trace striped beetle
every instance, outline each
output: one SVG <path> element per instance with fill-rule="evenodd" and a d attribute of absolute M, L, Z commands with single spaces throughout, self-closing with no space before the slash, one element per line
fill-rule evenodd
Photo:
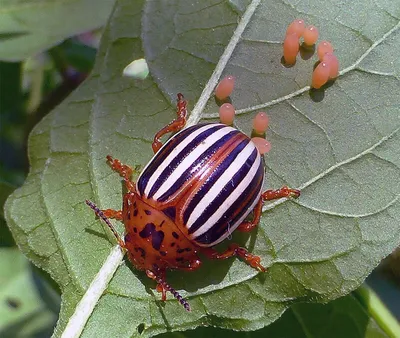
<path fill-rule="evenodd" d="M 157 281 L 157 290 L 162 292 L 162 300 L 166 300 L 166 292 L 170 291 L 186 309 L 190 311 L 189 303 L 173 288 L 165 280 L 166 269 L 175 269 L 192 271 L 201 267 L 200 253 L 211 259 L 224 259 L 235 256 L 242 258 L 252 267 L 262 272 L 267 271 L 260 263 L 260 258 L 235 244 L 231 244 L 225 252 L 220 253 L 211 247 L 222 241 L 235 230 L 249 232 L 259 223 L 263 201 L 284 197 L 299 197 L 300 191 L 286 187 L 276 190 L 261 191 L 264 177 L 264 170 L 260 154 L 251 139 L 236 129 L 219 123 L 200 124 L 184 129 L 187 112 L 186 103 L 182 94 L 178 94 L 177 107 L 177 118 L 156 134 L 152 145 L 155 155 L 142 172 L 136 184 L 130 178 L 133 172 L 130 167 L 107 155 L 108 163 L 124 180 L 127 191 L 123 198 L 122 210 L 107 209 L 102 211 L 90 200 L 85 201 L 109 227 L 123 249 L 127 251 L 129 260 L 138 270 L 145 270 L 148 277 Z M 123 241 L 110 222 L 109 217 L 124 222 L 126 234 Z M 159 138 L 167 133 L 179 131 L 162 146 Z M 253 210 L 253 220 L 244 220 Z"/>

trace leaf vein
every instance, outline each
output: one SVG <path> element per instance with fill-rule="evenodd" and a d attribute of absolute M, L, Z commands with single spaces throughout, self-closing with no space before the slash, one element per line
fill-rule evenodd
<path fill-rule="evenodd" d="M 193 125 L 199 122 L 201 118 L 203 110 L 211 95 L 213 90 L 216 85 L 232 54 L 238 43 L 243 32 L 247 26 L 256 9 L 261 1 L 262 0 L 253 0 L 249 5 L 246 10 L 236 29 L 233 34 L 231 39 L 228 44 L 214 70 L 214 71 L 205 87 L 202 92 L 199 99 L 196 104 L 187 122 L 186 127 Z"/>

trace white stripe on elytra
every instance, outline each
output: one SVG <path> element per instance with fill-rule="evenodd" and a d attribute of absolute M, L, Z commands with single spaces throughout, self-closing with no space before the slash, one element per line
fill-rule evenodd
<path fill-rule="evenodd" d="M 147 196 L 156 181 L 159 177 L 163 171 L 179 154 L 191 141 L 200 134 L 209 129 L 214 127 L 215 125 L 209 124 L 211 125 L 206 125 L 198 129 L 191 133 L 179 143 L 161 163 L 159 167 L 155 170 L 148 181 L 144 191 L 144 194 Z M 147 166 L 151 165 L 155 158 L 153 158 L 145 168 L 142 173 L 146 173 Z M 169 141 L 173 140 L 171 138 Z M 140 176 L 138 180 L 139 182 Z"/>
<path fill-rule="evenodd" d="M 198 230 L 193 233 L 191 237 L 195 239 L 197 237 L 208 231 L 223 215 L 226 210 L 238 199 L 246 188 L 251 183 L 255 176 L 258 170 L 260 163 L 260 157 L 257 151 L 257 157 L 249 171 L 243 180 L 239 184 L 236 188 L 213 214 L 208 219 Z"/>
<path fill-rule="evenodd" d="M 211 247 L 221 242 L 235 231 L 236 229 L 245 219 L 255 207 L 261 196 L 262 186 L 262 184 L 259 192 L 258 195 L 252 204 L 238 221 L 231 226 L 228 225 L 229 228 L 227 230 L 223 235 L 213 242 L 209 244 L 205 245 L 201 245 L 199 242 L 198 245 L 209 247 Z"/>
<path fill-rule="evenodd" d="M 186 227 L 189 229 L 203 213 L 208 206 L 212 203 L 221 191 L 225 186 L 232 178 L 235 174 L 244 164 L 250 156 L 255 148 L 253 143 L 249 142 L 240 152 L 234 160 L 228 167 L 224 172 L 220 173 L 219 177 L 210 189 L 205 193 L 201 199 L 197 204 L 191 213 L 187 222 Z"/>
<path fill-rule="evenodd" d="M 176 183 L 177 180 L 181 177 L 183 172 L 187 170 L 193 163 L 195 161 L 205 153 L 211 146 L 217 142 L 224 136 L 233 131 L 238 131 L 231 127 L 225 127 L 216 131 L 210 135 L 206 138 L 192 151 L 186 157 L 175 169 L 159 188 L 152 198 L 156 200 Z"/>

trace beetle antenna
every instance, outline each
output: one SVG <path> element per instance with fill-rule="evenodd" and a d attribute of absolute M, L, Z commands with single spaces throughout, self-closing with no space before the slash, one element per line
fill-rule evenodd
<path fill-rule="evenodd" d="M 173 295 L 186 310 L 190 312 L 191 310 L 189 303 L 180 295 L 178 291 L 177 291 L 172 287 L 165 281 L 160 278 L 157 278 L 157 283 L 161 285 L 164 289 L 172 293 Z"/>
<path fill-rule="evenodd" d="M 94 203 L 89 200 L 86 200 L 85 203 L 95 212 L 96 216 L 97 216 L 103 220 L 110 229 L 117 240 L 120 246 L 123 248 L 125 247 L 124 241 L 121 238 L 117 232 L 114 227 L 109 220 L 105 215 L 102 210 L 97 207 Z"/>

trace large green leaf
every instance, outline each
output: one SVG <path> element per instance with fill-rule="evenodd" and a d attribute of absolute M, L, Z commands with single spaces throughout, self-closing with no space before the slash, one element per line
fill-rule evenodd
<path fill-rule="evenodd" d="M 85 32 L 100 27 L 105 24 L 114 3 L 114 0 L 98 0 L 94 2 L 89 0 L 0 0 L 0 60 L 16 61 L 25 59 L 42 51 L 60 42 L 70 36 Z"/>
<path fill-rule="evenodd" d="M 200 328 L 182 333 L 178 332 L 160 334 L 156 338 L 200 338 L 204 337 L 213 338 L 223 337 L 238 338 L 261 338 L 266 337 L 299 338 L 319 337 L 328 338 L 347 337 L 356 338 L 383 338 L 388 337 L 379 327 L 375 321 L 371 319 L 353 295 L 348 296 L 335 300 L 327 304 L 311 304 L 303 303 L 294 305 L 283 314 L 281 318 L 269 326 L 265 328 L 251 332 L 234 332 L 220 329 L 210 328 Z"/>
<path fill-rule="evenodd" d="M 151 157 L 152 135 L 174 117 L 174 103 L 177 92 L 183 92 L 193 107 L 189 123 L 213 117 L 218 107 L 210 95 L 221 73 L 236 75 L 237 84 L 231 99 L 240 112 L 235 124 L 245 132 L 250 133 L 252 118 L 259 109 L 267 108 L 271 125 L 266 135 L 274 147 L 266 157 L 266 187 L 278 187 L 285 184 L 302 189 L 302 196 L 296 201 L 277 201 L 266 206 L 258 230 L 248 236 L 235 234 L 233 238 L 261 257 L 269 272 L 260 275 L 240 261 L 206 262 L 200 270 L 192 273 L 176 272 L 168 274 L 168 280 L 190 301 L 193 312 L 188 313 L 170 296 L 165 304 L 156 301 L 161 297 L 153 290 L 154 284 L 124 261 L 96 305 L 83 332 L 83 337 L 102 336 L 132 336 L 143 330 L 142 335 L 149 336 L 169 330 L 181 330 L 209 325 L 238 330 L 256 330 L 276 320 L 291 303 L 298 301 L 327 301 L 346 294 L 358 286 L 378 263 L 400 243 L 400 213 L 399 98 L 400 7 L 397 0 L 387 1 L 378 6 L 360 1 L 336 3 L 301 1 L 286 3 L 279 1 L 204 1 L 193 3 L 186 1 L 138 1 L 120 0 L 104 33 L 94 72 L 82 86 L 33 130 L 30 139 L 31 172 L 24 186 L 13 194 L 6 206 L 7 220 L 20 247 L 31 260 L 51 274 L 63 291 L 62 309 L 55 336 L 60 336 L 76 306 L 99 270 L 94 286 L 104 277 L 111 277 L 112 273 L 101 268 L 106 258 L 116 268 L 122 256 L 115 249 L 109 257 L 114 240 L 83 202 L 87 198 L 93 199 L 101 208 L 120 208 L 122 192 L 120 178 L 105 164 L 105 155 L 110 154 L 131 165 L 144 165 Z M 297 16 L 319 27 L 322 39 L 331 40 L 341 64 L 341 75 L 333 85 L 310 95 L 308 86 L 316 57 L 306 60 L 300 58 L 293 68 L 285 68 L 281 65 L 282 41 L 286 27 Z M 134 59 L 143 57 L 148 60 L 151 77 L 141 81 L 121 77 L 123 68 Z"/>
<path fill-rule="evenodd" d="M 32 268 L 30 264 L 17 248 L 0 248 L 0 337 L 40 337 L 49 336 L 57 319 L 57 314 L 59 298 L 49 286 L 39 278 Z"/>

